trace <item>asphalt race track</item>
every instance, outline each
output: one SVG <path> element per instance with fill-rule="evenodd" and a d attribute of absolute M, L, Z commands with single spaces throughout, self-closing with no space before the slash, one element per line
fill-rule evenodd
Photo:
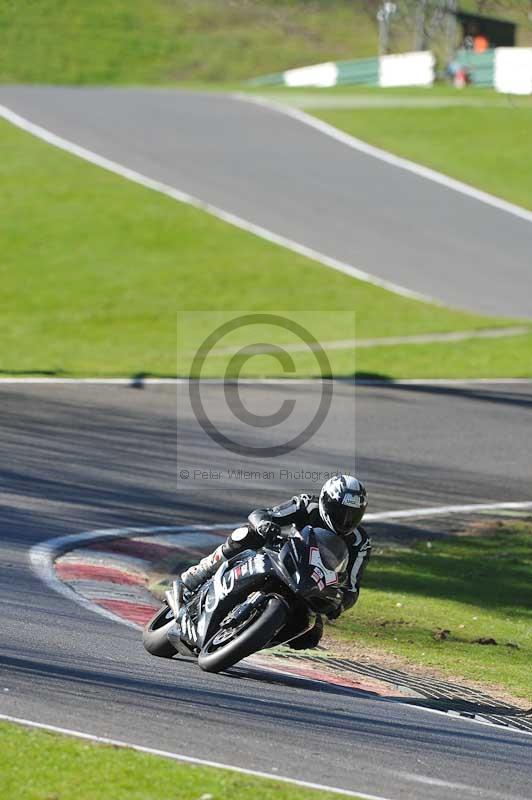
<path fill-rule="evenodd" d="M 293 240 L 370 273 L 453 306 L 512 317 L 532 317 L 532 295 L 530 291 L 530 254 L 532 250 L 532 224 L 528 221 L 356 151 L 298 121 L 276 111 L 228 96 L 169 89 L 154 90 L 97 88 L 0 87 L 0 103 L 34 123 L 117 162 Z"/>
<path fill-rule="evenodd" d="M 0 655 L 0 712 L 144 745 L 391 798 L 445 800 L 453 793 L 460 798 L 530 798 L 532 794 L 532 739 L 526 735 L 437 714 L 369 696 L 241 666 L 226 675 L 208 676 L 186 661 L 156 660 L 144 652 L 138 632 L 95 615 L 51 591 L 32 574 L 27 553 L 33 544 L 68 533 L 127 525 L 233 522 L 253 507 L 307 487 L 303 481 L 274 479 L 263 484 L 228 479 L 178 482 L 176 491 L 176 388 L 63 385 L 33 386 L 0 386 L 1 469 L 0 594 L 3 612 Z M 532 474 L 526 433 L 532 423 L 532 387 L 528 385 L 357 387 L 357 470 L 367 480 L 372 511 L 438 504 L 529 500 Z M 185 408 L 180 423 L 188 430 L 178 457 L 181 464 L 203 452 L 205 462 L 224 470 L 238 464 L 238 457 L 226 452 L 210 458 L 208 446 Z M 343 426 L 354 388 L 344 384 L 335 397 L 333 411 L 339 436 L 330 445 L 346 461 Z M 284 457 L 289 467 L 328 468 L 328 453 L 311 441 L 299 453 Z M 257 412 L 277 406 L 279 387 L 255 386 L 249 399 Z M 296 390 L 307 396 L 316 389 L 307 383 Z M 228 422 L 221 402 L 218 422 Z"/>
<path fill-rule="evenodd" d="M 211 760 L 400 800 L 447 800 L 448 796 L 525 799 L 532 797 L 532 738 L 523 734 L 453 718 L 340 688 L 278 675 L 243 665 L 226 675 L 208 676 L 187 660 L 156 660 L 144 652 L 138 633 L 69 602 L 39 581 L 29 567 L 30 546 L 61 535 L 99 528 L 192 523 L 229 523 L 243 518 L 250 509 L 310 488 L 305 481 L 276 474 L 267 481 L 233 479 L 226 472 L 242 465 L 238 456 L 213 448 L 185 402 L 176 402 L 176 387 L 0 385 L 0 424 L 3 450 L 0 471 L 0 598 L 3 608 L 0 655 L 0 713 Z M 17 88 L 0 88 L 0 102 L 35 123 L 100 154 L 280 234 L 381 277 L 454 305 L 510 316 L 532 316 L 532 299 L 529 291 L 532 226 L 528 222 L 355 151 L 282 114 L 234 98 L 173 90 Z M 372 511 L 463 503 L 531 500 L 532 471 L 527 433 L 532 423 L 532 385 L 356 387 L 356 469 L 369 487 Z M 301 468 L 330 469 L 332 455 L 337 463 L 351 464 L 353 447 L 344 430 L 351 424 L 353 386 L 343 383 L 336 392 L 330 416 L 334 430 L 325 443 L 319 434 L 282 463 L 296 474 Z M 279 406 L 280 386 L 254 384 L 246 389 L 250 406 L 260 415 Z M 221 473 L 218 479 L 178 479 L 178 468 L 201 465 Z M 208 387 L 218 423 L 228 431 L 233 423 L 218 395 L 224 388 Z M 303 404 L 310 402 L 317 385 L 304 383 L 290 389 Z"/>

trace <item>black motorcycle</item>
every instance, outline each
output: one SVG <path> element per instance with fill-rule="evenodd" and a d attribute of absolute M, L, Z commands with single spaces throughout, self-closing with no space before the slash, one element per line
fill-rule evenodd
<path fill-rule="evenodd" d="M 314 625 L 316 614 L 329 612 L 340 605 L 342 597 L 340 586 L 348 565 L 348 551 L 342 539 L 328 530 L 308 526 L 300 532 L 294 528 L 287 536 L 280 536 L 258 551 L 247 550 L 220 565 L 215 575 L 190 596 L 183 597 L 183 585 L 175 580 L 172 589 L 166 593 L 166 603 L 144 627 L 143 642 L 146 650 L 156 656 L 170 658 L 178 653 L 197 657 L 199 666 L 207 672 L 218 672 L 228 668 L 244 658 L 264 648 L 282 644 L 298 637 Z"/>

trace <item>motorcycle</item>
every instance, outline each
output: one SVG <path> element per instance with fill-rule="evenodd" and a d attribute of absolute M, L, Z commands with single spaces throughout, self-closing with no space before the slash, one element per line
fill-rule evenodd
<path fill-rule="evenodd" d="M 220 672 L 262 649 L 288 643 L 313 627 L 317 613 L 328 613 L 340 605 L 342 598 L 340 586 L 348 565 L 348 550 L 342 539 L 328 530 L 307 526 L 300 532 L 293 528 L 287 536 L 280 536 L 258 551 L 246 550 L 220 565 L 215 575 L 190 596 L 183 597 L 183 586 L 178 579 L 166 594 L 166 602 L 146 625 L 143 632 L 143 645 L 154 656 L 172 658 L 176 653 L 196 657 L 201 669 L 208 672 Z"/>

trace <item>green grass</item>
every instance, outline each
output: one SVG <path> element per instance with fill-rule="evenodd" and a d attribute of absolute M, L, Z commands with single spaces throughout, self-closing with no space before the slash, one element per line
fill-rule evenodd
<path fill-rule="evenodd" d="M 530 669 L 532 661 L 532 524 L 517 521 L 503 524 L 496 531 L 486 528 L 475 535 L 416 543 L 408 547 L 377 547 L 366 573 L 359 603 L 336 623 L 332 634 L 336 638 L 388 651 L 413 663 L 435 668 L 448 674 L 503 687 L 517 696 L 532 700 L 532 683 Z M 497 645 L 480 645 L 473 640 L 485 637 L 496 639 Z M 442 629 L 451 631 L 447 638 L 439 640 L 434 637 L 435 632 Z M 519 648 L 508 647 L 509 642 Z"/>
<path fill-rule="evenodd" d="M 328 350 L 327 355 L 331 374 L 340 377 L 371 377 L 383 379 L 434 378 L 442 377 L 455 378 L 481 377 L 486 378 L 532 378 L 532 333 L 520 335 L 488 340 L 470 339 L 454 343 L 411 344 L 362 348 L 354 350 Z M 241 377 L 283 376 L 282 370 L 272 357 L 256 355 L 247 363 L 240 373 Z M 321 373 L 314 356 L 306 353 L 293 353 L 295 376 L 317 376 Z M 207 358 L 201 373 L 205 377 L 215 377 L 225 373 L 228 357 Z M 227 377 L 236 377 L 238 373 L 229 371 Z M 308 329 L 313 331 L 313 326 L 309 324 Z M 326 320 L 334 315 L 325 315 Z"/>
<path fill-rule="evenodd" d="M 358 9 L 348 0 L 330 0 L 309 3 L 302 0 L 148 0 L 92 0 L 88 4 L 76 0 L 5 0 L 0 6 L 0 82 L 19 82 L 73 84 L 100 83 L 169 83 L 181 81 L 232 81 L 319 61 L 373 55 L 377 48 L 377 31 L 374 16 Z"/>
<path fill-rule="evenodd" d="M 372 98 L 375 102 L 380 98 L 389 100 L 393 98 L 407 102 L 414 99 L 446 100 L 448 105 L 458 104 L 478 106 L 530 107 L 532 99 L 529 95 L 510 95 L 502 94 L 490 88 L 471 85 L 465 90 L 456 90 L 449 82 L 436 83 L 431 87 L 408 86 L 398 87 L 384 87 L 342 84 L 328 88 L 308 87 L 295 88 L 284 86 L 252 87 L 253 86 L 228 83 L 221 86 L 210 84 L 204 84 L 204 90 L 219 91 L 226 89 L 238 89 L 244 93 L 257 94 L 281 101 L 290 102 L 292 97 L 303 97 L 307 108 L 318 107 L 324 98 L 335 97 L 347 99 L 352 98 L 355 104 L 359 98 Z"/>
<path fill-rule="evenodd" d="M 161 83 L 206 81 L 213 82 L 233 81 L 319 62 L 377 55 L 378 39 L 375 4 L 356 3 L 351 0 L 194 0 L 92 0 L 86 3 L 72 0 L 5 0 L 0 5 L 0 83 L 15 82 L 71 84 L 104 83 Z M 518 44 L 528 47 L 532 41 L 532 34 L 525 0 L 509 4 L 503 0 L 492 0 L 488 13 L 519 21 Z M 412 20 L 395 25 L 393 44 L 396 49 L 411 50 L 413 42 Z M 463 7 L 477 8 L 480 0 L 468 0 Z"/>
<path fill-rule="evenodd" d="M 315 114 L 335 126 L 359 138 L 438 170 L 524 207 L 532 209 L 532 160 L 530 156 L 530 143 L 532 132 L 532 104 L 518 101 L 514 104 L 506 103 L 505 107 L 480 107 L 410 108 L 316 109 Z"/>
<path fill-rule="evenodd" d="M 532 378 L 532 333 L 496 339 L 480 340 L 471 339 L 455 343 L 444 343 L 401 345 L 358 350 L 356 354 L 356 372 L 371 374 L 377 372 L 384 376 L 399 378 L 427 378 L 444 376 L 450 378 L 465 378 L 474 376 L 485 378 Z M 334 363 L 334 357 L 330 360 Z"/>
<path fill-rule="evenodd" d="M 164 797 L 173 800 L 199 800 L 207 796 L 213 800 L 310 800 L 332 800 L 337 794 L 306 789 L 276 781 L 252 777 L 225 770 L 186 765 L 162 758 L 112 746 L 90 743 L 47 732 L 28 729 L 8 723 L 0 723 L 0 783 L 3 800 L 62 800 L 70 797 L 79 800 L 157 800 Z"/>
<path fill-rule="evenodd" d="M 124 180 L 54 148 L 4 122 L 0 122 L 0 235 L 3 243 L 0 270 L 2 313 L 0 320 L 0 371 L 9 374 L 127 375 L 139 374 L 176 375 L 176 321 L 179 310 L 203 311 L 187 329 L 183 350 L 193 348 L 212 322 L 206 313 L 217 310 L 291 310 L 305 312 L 328 309 L 313 329 L 325 339 L 352 337 L 352 312 L 356 312 L 356 332 L 359 337 L 398 335 L 479 328 L 507 323 L 403 298 L 338 273 L 226 224 L 202 212 Z M 395 365 L 384 348 L 360 351 L 357 369 L 396 377 L 409 375 L 417 348 L 409 347 L 401 352 Z M 460 369 L 481 375 L 493 368 L 490 361 L 493 342 L 471 344 L 471 360 L 461 360 L 459 344 L 451 372 Z M 526 347 L 514 351 L 504 365 L 508 373 L 523 375 L 530 366 Z M 334 372 L 353 374 L 353 352 L 337 351 L 330 354 Z M 250 361 L 252 371 L 278 374 L 278 364 L 269 359 L 266 366 Z M 430 361 L 422 369 L 444 376 L 450 373 L 445 363 Z M 316 372 L 314 359 L 301 363 L 300 374 Z M 187 364 L 184 360 L 177 367 L 181 372 Z M 218 374 L 226 359 L 216 366 Z"/>

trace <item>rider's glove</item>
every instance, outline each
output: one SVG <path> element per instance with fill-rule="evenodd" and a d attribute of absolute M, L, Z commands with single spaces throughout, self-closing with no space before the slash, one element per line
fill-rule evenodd
<path fill-rule="evenodd" d="M 263 521 L 258 524 L 256 529 L 258 534 L 266 541 L 272 541 L 275 537 L 280 535 L 281 531 L 281 526 L 275 522 L 271 521 Z"/>

